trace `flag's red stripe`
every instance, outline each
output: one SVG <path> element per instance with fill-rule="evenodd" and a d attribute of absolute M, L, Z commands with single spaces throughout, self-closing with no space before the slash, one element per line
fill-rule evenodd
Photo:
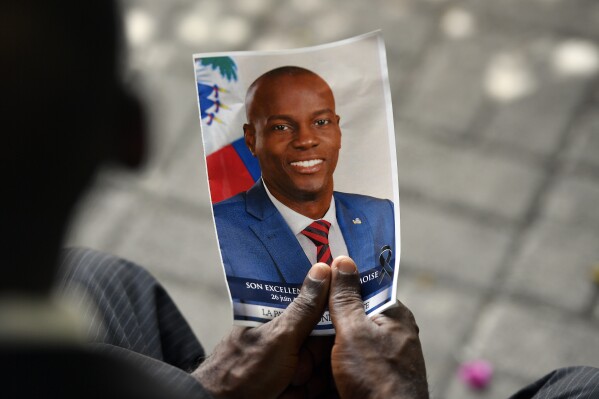
<path fill-rule="evenodd" d="M 213 203 L 218 202 L 233 196 L 240 192 L 248 190 L 254 183 L 253 179 L 232 145 L 228 145 L 206 157 L 211 199 Z"/>

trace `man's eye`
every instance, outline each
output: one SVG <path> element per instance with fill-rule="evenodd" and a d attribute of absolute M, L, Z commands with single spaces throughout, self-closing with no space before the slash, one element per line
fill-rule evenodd
<path fill-rule="evenodd" d="M 273 130 L 284 131 L 289 129 L 290 128 L 286 125 L 274 125 L 273 128 Z"/>
<path fill-rule="evenodd" d="M 330 120 L 328 119 L 319 119 L 315 121 L 315 124 L 318 126 L 322 126 L 326 125 L 330 123 Z"/>

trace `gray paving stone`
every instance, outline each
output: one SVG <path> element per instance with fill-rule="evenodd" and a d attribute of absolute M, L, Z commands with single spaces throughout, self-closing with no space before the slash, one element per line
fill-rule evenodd
<path fill-rule="evenodd" d="M 189 132 L 188 128 L 190 120 L 199 118 L 193 74 L 193 67 L 190 54 L 189 57 L 189 75 L 185 78 L 174 77 L 163 73 L 157 74 L 147 72 L 144 76 L 144 90 L 150 127 L 149 158 L 149 169 L 162 168 L 177 155 L 171 153 L 176 150 L 179 143 L 187 135 L 191 135 L 198 132 Z"/>
<path fill-rule="evenodd" d="M 560 221 L 568 222 L 572 224 L 584 224 L 599 227 L 599 176 L 597 179 L 587 176 L 578 176 L 570 173 L 566 173 L 559 178 L 558 182 L 547 195 L 546 204 L 544 211 L 546 217 Z"/>
<path fill-rule="evenodd" d="M 577 163 L 587 163 L 599 167 L 599 112 L 597 102 L 589 104 L 586 111 L 576 122 L 574 126 L 573 133 L 574 138 L 571 146 L 568 151 L 567 158 Z"/>
<path fill-rule="evenodd" d="M 382 30 L 386 45 L 391 82 L 394 88 L 402 85 L 408 77 L 412 66 L 434 29 L 435 14 L 425 9 L 419 1 L 397 1 L 393 0 L 379 1 L 375 4 L 353 1 L 344 2 L 337 7 L 334 14 L 326 11 L 330 5 L 315 1 L 300 1 L 292 2 L 291 11 L 289 6 L 274 7 L 269 14 L 263 15 L 261 21 L 256 21 L 260 27 L 247 46 L 248 50 L 267 50 L 294 48 L 317 45 L 344 39 L 379 29 Z"/>
<path fill-rule="evenodd" d="M 592 297 L 593 287 L 591 276 L 592 266 L 599 261 L 599 234 L 597 229 L 590 229 L 581 225 L 542 220 L 529 232 L 506 282 L 508 289 L 526 296 L 531 296 L 551 305 L 574 312 L 580 312 L 588 306 Z"/>
<path fill-rule="evenodd" d="M 269 12 L 276 4 L 276 0 L 257 0 L 250 2 L 243 0 L 235 0 L 224 4 L 229 5 L 229 10 L 234 10 L 240 14 L 252 18 L 260 17 L 264 14 Z"/>
<path fill-rule="evenodd" d="M 146 13 L 156 18 L 163 18 L 169 14 L 175 4 L 179 6 L 187 4 L 186 0 L 174 0 L 169 2 L 165 2 L 152 0 L 121 0 L 120 3 L 122 5 L 124 12 L 126 12 L 135 9 L 142 10 Z"/>
<path fill-rule="evenodd" d="M 224 282 L 220 290 L 211 289 L 201 285 L 197 286 L 183 284 L 179 281 L 170 280 L 166 278 L 159 279 L 163 285 L 170 294 L 180 310 L 189 323 L 199 339 L 207 353 L 211 353 L 214 347 L 231 329 L 233 317 L 229 299 Z"/>
<path fill-rule="evenodd" d="M 570 317 L 561 312 L 549 307 L 530 306 L 506 300 L 500 300 L 494 302 L 484 313 L 480 320 L 470 345 L 474 355 L 487 359 L 493 363 L 497 370 L 517 374 L 530 381 L 534 381 L 554 369 L 574 365 L 599 365 L 599 336 L 596 324 Z"/>
<path fill-rule="evenodd" d="M 530 381 L 526 381 L 521 378 L 502 372 L 494 372 L 492 380 L 487 388 L 483 390 L 478 390 L 470 388 L 457 378 L 457 370 L 456 377 L 451 382 L 443 398 L 448 399 L 505 399 L 527 385 Z"/>
<path fill-rule="evenodd" d="M 379 29 L 390 33 L 403 31 L 407 37 L 388 36 L 394 38 L 396 42 L 413 44 L 413 40 L 422 27 L 416 27 L 417 20 L 428 26 L 422 18 L 431 18 L 431 14 L 426 12 L 418 1 L 397 1 L 393 0 L 377 1 L 377 5 L 355 1 L 348 1 L 339 4 L 334 13 L 328 12 L 330 5 L 322 2 L 298 0 L 289 2 L 288 6 L 281 4 L 271 9 L 263 15 L 261 21 L 257 21 L 261 28 L 256 38 L 257 43 L 263 42 L 264 38 L 271 43 L 290 41 L 296 42 L 300 46 L 319 44 L 341 39 Z M 417 28 L 415 32 L 410 32 L 405 24 Z"/>
<path fill-rule="evenodd" d="M 119 235 L 119 227 L 130 212 L 142 200 L 134 189 L 129 189 L 111 184 L 98 182 L 80 202 L 75 215 L 69 227 L 69 231 L 65 240 L 65 246 L 73 246 L 86 247 L 110 252 L 114 250 L 114 238 Z"/>
<path fill-rule="evenodd" d="M 487 61 L 490 54 L 489 48 L 495 46 L 490 38 L 480 35 L 476 39 L 460 40 L 445 40 L 430 49 L 428 54 L 420 66 L 407 99 L 400 103 L 399 114 L 401 118 L 439 128 L 447 129 L 459 133 L 463 133 L 468 130 L 474 119 L 485 96 L 482 86 L 483 77 Z"/>
<path fill-rule="evenodd" d="M 599 301 L 596 302 L 593 313 L 593 317 L 595 321 L 599 322 Z"/>
<path fill-rule="evenodd" d="M 584 35 L 599 36 L 599 5 L 593 0 L 547 1 L 530 0 L 526 1 L 513 0 L 480 1 L 472 0 L 467 0 L 466 5 L 479 14 L 488 14 L 499 18 L 503 24 L 516 23 L 527 26 L 533 26 L 548 31 L 570 31 L 579 33 Z"/>
<path fill-rule="evenodd" d="M 549 155 L 559 147 L 560 139 L 565 133 L 572 114 L 585 92 L 585 81 L 580 79 L 570 79 L 566 80 L 557 79 L 541 83 L 534 92 L 520 99 L 499 106 L 487 126 L 482 133 L 485 137 L 504 143 L 511 144 L 542 155 Z"/>
<path fill-rule="evenodd" d="M 480 223 L 474 218 L 465 218 L 430 206 L 422 205 L 419 201 L 402 200 L 401 205 L 402 240 L 402 262 L 420 271 L 442 276 L 450 276 L 458 280 L 481 287 L 487 287 L 492 285 L 503 255 L 507 248 L 511 232 L 510 228 L 505 226 L 496 226 Z"/>
<path fill-rule="evenodd" d="M 339 9 L 333 14 L 325 12 L 327 7 L 326 3 L 311 1 L 294 1 L 293 13 L 289 7 L 280 6 L 275 9 L 272 16 L 268 20 L 266 28 L 261 34 L 265 36 L 278 36 L 275 32 L 282 32 L 283 38 L 298 39 L 303 42 L 318 44 L 351 36 L 350 32 L 352 28 L 352 24 L 347 22 L 348 19 L 352 19 L 352 14 L 351 9 L 355 3 L 350 4 L 346 7 Z"/>
<path fill-rule="evenodd" d="M 540 171 L 516 158 L 512 159 L 495 153 L 488 147 L 449 145 L 439 141 L 432 141 L 422 136 L 425 130 L 402 122 L 397 128 L 398 163 L 400 187 L 412 189 L 425 196 L 444 201 L 454 202 L 515 220 L 523 215 L 537 188 L 541 175 Z"/>
<path fill-rule="evenodd" d="M 165 202 L 140 209 L 128 228 L 127 238 L 117 250 L 118 254 L 134 261 L 144 266 L 157 276 L 174 279 L 204 286 L 222 287 L 224 276 L 220 262 L 220 256 L 217 249 L 216 237 L 210 213 L 200 213 L 195 209 L 190 210 L 178 203 Z"/>
<path fill-rule="evenodd" d="M 479 298 L 475 293 L 461 291 L 449 288 L 443 285 L 441 280 L 437 282 L 429 280 L 403 276 L 400 275 L 399 280 L 398 297 L 414 314 L 420 330 L 420 336 L 426 363 L 429 387 L 434 397 L 442 397 L 439 388 L 445 377 L 445 372 L 453 363 L 458 352 L 460 340 L 466 332 L 466 328 L 472 321 L 474 311 L 478 304 Z"/>
<path fill-rule="evenodd" d="M 177 8 L 169 22 L 167 34 L 174 44 L 185 46 L 194 53 L 205 52 L 215 52 L 245 50 L 251 38 L 255 36 L 264 22 L 262 17 L 277 8 L 271 1 L 244 2 L 249 4 L 241 5 L 239 1 L 222 2 L 209 0 L 201 2 L 189 3 Z"/>
<path fill-rule="evenodd" d="M 206 174 L 206 169 L 199 122 L 198 117 L 192 121 L 192 125 L 187 127 L 189 137 L 186 137 L 185 144 L 178 149 L 178 153 L 172 160 L 171 164 L 163 172 L 162 178 L 164 191 L 166 195 L 181 199 L 189 202 L 210 212 L 210 199 Z"/>

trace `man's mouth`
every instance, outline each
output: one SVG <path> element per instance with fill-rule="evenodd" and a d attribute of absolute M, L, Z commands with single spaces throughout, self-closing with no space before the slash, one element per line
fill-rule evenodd
<path fill-rule="evenodd" d="M 290 165 L 295 172 L 306 175 L 310 175 L 318 172 L 322 169 L 324 160 L 322 159 L 310 159 L 306 160 L 290 162 Z"/>
<path fill-rule="evenodd" d="M 313 159 L 311 160 L 299 161 L 291 162 L 291 165 L 295 167 L 306 168 L 308 168 L 313 167 L 322 163 L 324 161 L 321 159 Z"/>

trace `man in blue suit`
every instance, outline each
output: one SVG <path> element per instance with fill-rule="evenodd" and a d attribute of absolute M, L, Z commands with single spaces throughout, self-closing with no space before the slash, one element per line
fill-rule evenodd
<path fill-rule="evenodd" d="M 361 273 L 381 271 L 383 263 L 394 264 L 395 243 L 393 202 L 367 196 L 334 191 L 334 174 L 341 145 L 340 117 L 335 113 L 335 100 L 329 85 L 318 75 L 304 68 L 287 66 L 272 70 L 262 75 L 249 87 L 246 97 L 247 122 L 244 126 L 245 143 L 261 165 L 262 177 L 251 189 L 214 205 L 214 214 L 223 261 L 228 276 L 300 285 L 312 265 L 318 261 L 328 262 L 338 255 L 349 255 L 356 263 Z M 315 221 L 320 221 L 328 243 L 315 242 L 304 230 Z"/>

